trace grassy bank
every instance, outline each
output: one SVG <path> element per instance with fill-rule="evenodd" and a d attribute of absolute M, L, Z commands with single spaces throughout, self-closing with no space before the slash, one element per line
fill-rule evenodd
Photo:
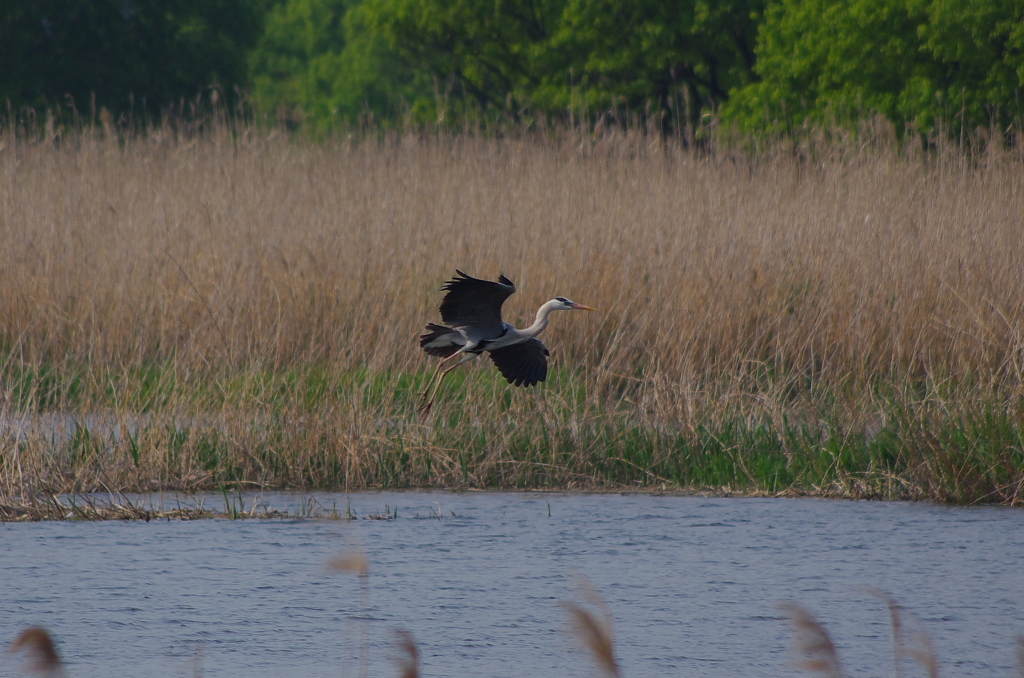
<path fill-rule="evenodd" d="M 723 150 L 703 156 L 639 135 L 507 140 L 412 137 L 316 145 L 222 127 L 198 136 L 159 131 L 126 141 L 86 132 L 59 140 L 2 137 L 0 151 L 0 380 L 0 494 L 228 487 L 539 487 L 688 489 L 1018 503 L 1024 499 L 1024 339 L 1023 159 L 1016 151 L 969 157 L 952 148 L 921 157 L 882 145 L 837 143 L 810 153 L 786 147 L 754 157 Z M 478 276 L 509 275 L 521 290 L 506 305 L 506 318 L 522 327 L 541 302 L 559 294 L 600 308 L 597 314 L 562 314 L 543 336 L 552 350 L 553 374 L 544 389 L 512 389 L 487 365 L 458 370 L 446 384 L 432 419 L 420 423 L 413 398 L 431 368 L 414 343 L 422 324 L 437 317 L 440 286 L 456 266 Z"/>

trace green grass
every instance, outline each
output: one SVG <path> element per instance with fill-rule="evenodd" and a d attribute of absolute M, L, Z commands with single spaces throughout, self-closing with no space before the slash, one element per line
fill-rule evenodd
<path fill-rule="evenodd" d="M 510 388 L 493 369 L 456 370 L 446 382 L 432 416 L 423 423 L 415 408 L 429 371 L 333 371 L 325 365 L 293 370 L 245 369 L 202 374 L 159 363 L 115 372 L 83 365 L 21 367 L 10 362 L 1 367 L 11 388 L 11 415 L 36 422 L 27 435 L 14 436 L 9 429 L 0 458 L 1 491 L 8 497 L 34 492 L 143 491 L 159 489 L 424 487 L 625 489 L 931 500 L 958 503 L 1020 503 L 1024 478 L 1024 437 L 1020 397 L 976 384 L 876 382 L 865 392 L 766 373 L 753 377 L 743 393 L 703 399 L 714 406 L 678 419 L 649 415 L 635 405 L 639 381 L 597 389 L 577 371 L 554 370 L 545 386 L 530 390 Z M 67 411 L 80 413 L 67 434 L 56 423 Z"/>

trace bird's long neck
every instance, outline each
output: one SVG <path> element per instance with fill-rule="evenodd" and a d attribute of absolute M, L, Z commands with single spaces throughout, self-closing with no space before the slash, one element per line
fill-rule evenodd
<path fill-rule="evenodd" d="M 528 337 L 533 337 L 539 334 L 548 326 L 550 313 L 560 304 L 557 301 L 553 300 L 542 305 L 537 312 L 535 322 L 527 328 L 518 331 L 521 336 Z"/>

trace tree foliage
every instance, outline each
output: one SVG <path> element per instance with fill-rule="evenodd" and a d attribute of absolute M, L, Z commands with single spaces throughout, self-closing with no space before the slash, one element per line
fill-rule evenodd
<path fill-rule="evenodd" d="M 661 116 L 664 128 L 674 118 L 673 111 L 683 110 L 682 120 L 696 125 L 701 110 L 713 111 L 727 99 L 729 90 L 751 81 L 757 23 L 763 9 L 761 2 L 742 0 L 718 2 L 693 1 L 669 3 L 652 0 L 625 2 L 618 0 L 569 0 L 555 44 L 569 55 L 568 64 L 592 106 L 608 100 L 627 109 L 651 111 Z"/>
<path fill-rule="evenodd" d="M 428 110 L 433 103 L 438 119 L 451 114 L 461 105 L 477 112 L 514 114 L 531 103 L 533 93 L 544 84 L 545 75 L 558 68 L 559 56 L 551 51 L 551 40 L 557 30 L 565 0 L 366 0 L 367 15 L 371 29 L 386 39 L 408 69 L 420 73 L 433 83 L 432 101 L 419 101 L 419 108 Z"/>
<path fill-rule="evenodd" d="M 1021 83 L 1024 72 L 1024 1 L 1016 0 L 782 0 L 768 10 L 758 35 L 756 71 L 762 80 L 735 91 L 724 115 L 749 129 L 785 130 L 805 122 L 846 124 L 871 115 L 882 114 L 899 128 L 932 134 L 940 123 L 958 132 L 992 124 L 1005 128 L 1020 114 Z"/>
<path fill-rule="evenodd" d="M 15 106 L 62 108 L 70 104 L 82 111 L 95 96 L 95 104 L 117 112 L 133 109 L 158 112 L 182 97 L 190 99 L 212 84 L 220 85 L 227 93 L 247 79 L 246 54 L 260 34 L 264 9 L 258 0 L 6 0 L 0 14 L 0 100 L 5 99 Z"/>
<path fill-rule="evenodd" d="M 757 24 L 762 10 L 762 0 L 680 0 L 675 2 L 599 0 L 366 0 L 371 27 L 386 38 L 407 65 L 447 85 L 447 95 L 471 99 L 480 110 L 514 112 L 528 110 L 549 115 L 565 114 L 576 108 L 583 112 L 618 111 L 657 115 L 665 127 L 671 126 L 682 104 L 693 123 L 701 108 L 713 108 L 726 98 L 729 90 L 750 81 Z"/>
<path fill-rule="evenodd" d="M 267 16 L 265 31 L 251 57 L 254 99 L 258 107 L 274 114 L 285 122 L 303 122 L 320 129 L 363 121 L 385 122 L 400 116 L 408 109 L 408 102 L 429 89 L 418 82 L 414 73 L 404 68 L 383 38 L 370 31 L 366 24 L 366 8 L 356 0 L 290 0 L 274 7 Z"/>
<path fill-rule="evenodd" d="M 1021 115 L 1024 74 L 1024 0 L 462 0 L 7 0 L 0 12 L 0 98 L 15 107 L 105 107 L 120 113 L 133 109 L 156 113 L 215 84 L 229 96 L 235 87 L 251 90 L 256 107 L 282 120 L 322 129 L 357 123 L 429 122 L 492 118 L 621 120 L 623 115 L 664 132 L 702 130 L 701 122 L 715 117 L 748 130 L 786 131 L 807 123 L 848 125 L 868 116 L 885 115 L 901 132 L 972 131 L 981 126 L 1007 130 Z"/>

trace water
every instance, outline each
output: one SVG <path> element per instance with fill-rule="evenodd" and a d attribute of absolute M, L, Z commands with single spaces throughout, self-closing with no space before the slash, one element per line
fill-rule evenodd
<path fill-rule="evenodd" d="M 206 676 L 359 676 L 359 657 L 368 658 L 369 676 L 397 676 L 394 628 L 408 628 L 419 644 L 425 677 L 597 676 L 590 658 L 571 635 L 562 600 L 580 600 L 580 577 L 586 577 L 605 595 L 614 618 L 618 653 L 625 676 L 796 676 L 790 629 L 776 605 L 781 599 L 802 602 L 828 627 L 851 676 L 893 675 L 890 632 L 885 604 L 863 591 L 866 584 L 887 590 L 919 618 L 933 638 L 944 676 L 1011 676 L 1015 670 L 1015 636 L 1024 632 L 1024 514 L 1021 510 L 839 501 L 514 493 L 409 492 L 352 494 L 352 507 L 359 516 L 398 509 L 398 519 L 386 521 L 280 520 L 0 524 L 0 643 L 6 644 L 27 625 L 43 625 L 55 634 L 72 676 L 192 676 L 198 666 Z M 335 554 L 362 548 L 369 558 L 367 650 L 361 638 L 362 593 L 358 576 L 327 573 L 323 565 Z M 260 502 L 295 511 L 305 496 L 267 494 Z M 0 657 L 0 675 L 16 675 L 17 660 Z M 344 496 L 317 495 L 320 504 L 344 506 Z"/>

